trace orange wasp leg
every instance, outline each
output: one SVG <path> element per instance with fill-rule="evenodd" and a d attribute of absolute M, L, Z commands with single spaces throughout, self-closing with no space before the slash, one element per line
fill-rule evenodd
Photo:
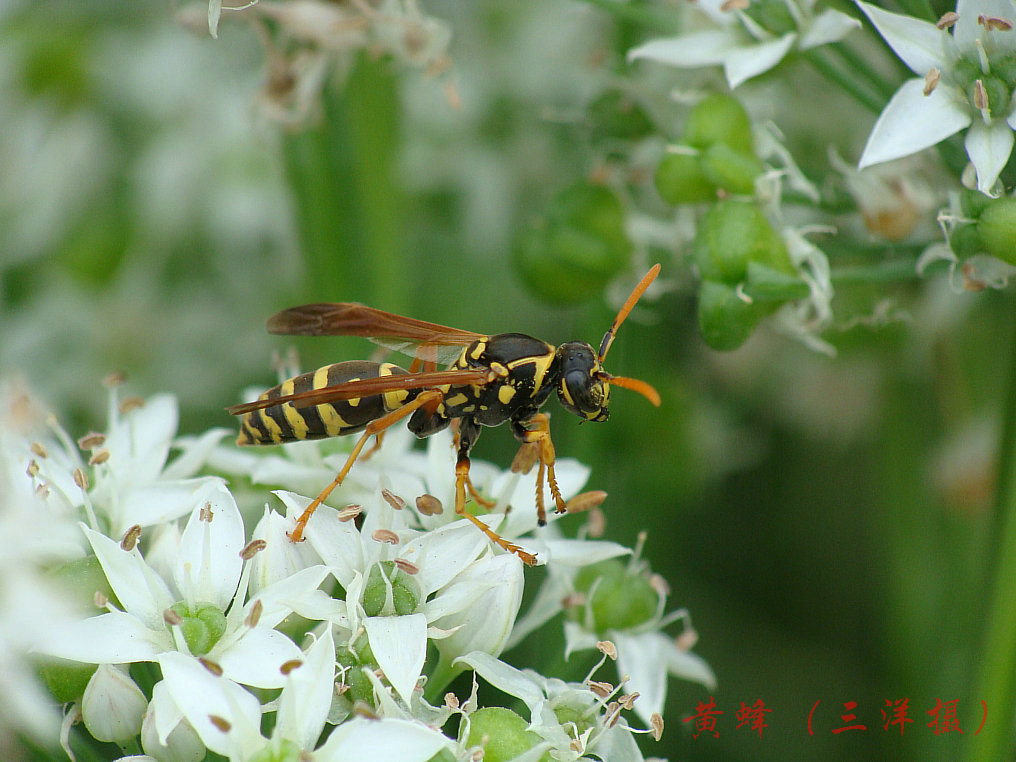
<path fill-rule="evenodd" d="M 532 566 L 536 564 L 536 556 L 524 550 L 519 546 L 503 538 L 478 518 L 465 510 L 466 498 L 466 485 L 469 481 L 469 472 L 470 462 L 468 456 L 460 454 L 456 464 L 456 493 L 455 510 L 457 514 L 468 519 L 493 542 L 506 551 L 517 555 L 525 564 Z"/>
<path fill-rule="evenodd" d="M 546 414 L 538 413 L 526 424 L 533 427 L 525 430 L 523 441 L 527 444 L 534 444 L 538 447 L 539 467 L 536 486 L 536 495 L 538 518 L 538 522 L 540 526 L 546 525 L 546 514 L 543 487 L 545 472 L 551 492 L 556 504 L 556 513 L 566 513 L 566 506 L 557 483 L 554 467 L 556 456 L 549 429 L 549 420 Z"/>
<path fill-rule="evenodd" d="M 372 436 L 382 434 L 388 428 L 429 403 L 433 404 L 443 398 L 443 392 L 435 389 L 423 391 L 411 402 L 369 423 L 348 457 L 343 467 L 332 482 L 310 503 L 297 520 L 294 530 L 287 534 L 293 542 L 303 541 L 303 533 L 311 516 L 334 489 L 340 486 L 359 456 L 368 439 Z"/>

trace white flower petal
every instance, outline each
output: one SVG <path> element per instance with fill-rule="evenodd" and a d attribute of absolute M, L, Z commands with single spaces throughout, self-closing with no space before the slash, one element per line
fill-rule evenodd
<path fill-rule="evenodd" d="M 454 580 L 447 592 L 453 595 L 455 590 L 472 592 L 473 599 L 468 607 L 451 616 L 432 623 L 436 626 L 449 629 L 462 624 L 460 628 L 448 637 L 436 642 L 437 648 L 446 658 L 477 650 L 497 655 L 501 653 L 511 633 L 521 603 L 524 581 L 522 561 L 512 553 L 480 559 Z M 483 616 L 477 616 L 475 612 L 482 612 Z"/>
<path fill-rule="evenodd" d="M 363 568 L 364 562 L 363 540 L 353 521 L 339 521 L 336 516 L 337 512 L 328 506 L 322 504 L 310 519 L 306 536 L 306 541 L 330 569 L 338 582 L 346 588 L 356 571 Z M 313 500 L 291 492 L 280 490 L 275 493 L 286 506 L 288 526 L 292 527 L 293 523 Z"/>
<path fill-rule="evenodd" d="M 565 649 L 565 659 L 569 658 L 570 654 L 575 651 L 595 648 L 598 641 L 596 635 L 585 628 L 577 622 L 569 621 L 564 622 L 564 632 L 566 640 Z"/>
<path fill-rule="evenodd" d="M 799 43 L 800 49 L 806 50 L 843 39 L 848 33 L 862 26 L 859 20 L 833 9 L 827 9 L 811 20 L 812 21 L 801 32 Z"/>
<path fill-rule="evenodd" d="M 162 479 L 183 479 L 191 477 L 203 466 L 212 451 L 216 449 L 223 438 L 232 432 L 226 428 L 213 428 L 196 437 L 181 438 L 176 444 L 180 451 L 173 461 L 162 470 Z"/>
<path fill-rule="evenodd" d="M 110 508 L 109 513 L 111 521 L 110 534 L 120 536 L 131 526 L 135 524 L 146 527 L 174 520 L 190 511 L 203 493 L 225 483 L 221 478 L 209 476 L 199 478 L 156 482 L 127 488 L 118 497 L 119 504 L 114 508 Z"/>
<path fill-rule="evenodd" d="M 107 463 L 110 470 L 133 483 L 151 482 L 157 479 L 166 461 L 172 439 L 176 433 L 179 418 L 176 397 L 166 394 L 160 394 L 145 400 L 144 404 L 133 409 L 123 417 L 119 423 L 108 432 L 105 447 L 111 453 Z"/>
<path fill-rule="evenodd" d="M 176 652 L 162 654 L 159 660 L 164 679 L 174 701 L 187 718 L 209 750 L 224 756 L 247 759 L 265 745 L 260 733 L 261 709 L 257 700 L 252 694 L 226 678 L 214 676 L 192 658 Z M 210 719 L 214 716 L 229 723 L 229 731 L 224 731 Z"/>
<path fill-rule="evenodd" d="M 953 29 L 953 38 L 960 52 L 971 53 L 975 51 L 977 40 L 981 40 L 986 50 L 990 53 L 999 54 L 1016 49 L 1016 40 L 1012 32 L 1000 30 L 989 33 L 979 21 L 980 16 L 1005 19 L 1016 23 L 1016 5 L 1010 0 L 958 0 L 956 10 L 959 18 Z"/>
<path fill-rule="evenodd" d="M 797 33 L 789 33 L 779 38 L 741 47 L 730 52 L 725 59 L 724 64 L 725 75 L 731 88 L 735 88 L 740 84 L 773 68 L 784 58 L 797 39 Z"/>
<path fill-rule="evenodd" d="M 273 627 L 308 600 L 308 595 L 312 599 L 319 586 L 328 574 L 328 568 L 322 565 L 316 565 L 302 570 L 265 588 L 251 598 L 244 607 L 244 616 L 248 614 L 256 602 L 260 601 L 261 611 L 259 621 L 262 626 Z"/>
<path fill-rule="evenodd" d="M 336 727 L 326 742 L 313 756 L 321 762 L 346 762 L 351 759 L 360 762 L 389 762 L 394 759 L 403 762 L 425 762 L 443 749 L 452 747 L 452 741 L 439 732 L 419 723 L 398 719 L 369 720 L 360 718 L 354 718 Z"/>
<path fill-rule="evenodd" d="M 426 596 L 442 587 L 472 563 L 487 547 L 488 541 L 484 534 L 468 520 L 459 520 L 452 523 L 420 535 L 407 543 L 399 553 L 399 557 L 414 564 L 419 570 L 414 578 Z"/>
<path fill-rule="evenodd" d="M 675 647 L 665 650 L 666 661 L 668 672 L 672 675 L 684 679 L 700 683 L 709 690 L 715 690 L 717 682 L 715 674 L 709 665 L 700 657 L 696 654 Z"/>
<path fill-rule="evenodd" d="M 174 647 L 168 631 L 157 632 L 150 629 L 139 619 L 123 612 L 114 611 L 70 624 L 40 640 L 36 648 L 39 652 L 87 663 L 123 663 L 152 660 L 160 653 Z"/>
<path fill-rule="evenodd" d="M 302 659 L 302 652 L 286 635 L 264 626 L 245 631 L 239 639 L 220 649 L 221 640 L 206 657 L 221 666 L 224 676 L 240 684 L 261 688 L 282 688 L 285 684 L 285 678 L 280 669 L 285 662 Z"/>
<path fill-rule="evenodd" d="M 287 683 L 280 698 L 274 735 L 293 741 L 303 749 L 312 750 L 323 728 L 331 706 L 335 676 L 335 647 L 329 625 L 308 650 L 301 666 L 291 671 L 287 678 Z"/>
<path fill-rule="evenodd" d="M 123 550 L 117 542 L 88 528 L 83 528 L 102 568 L 107 580 L 122 606 L 133 616 L 139 618 L 150 630 L 164 629 L 163 612 L 175 602 L 174 596 L 162 578 L 153 572 L 137 550 L 129 552 Z"/>
<path fill-rule="evenodd" d="M 403 616 L 366 617 L 363 622 L 372 651 L 380 668 L 398 694 L 408 705 L 412 705 L 412 694 L 421 673 L 426 655 L 427 637 L 427 619 L 422 613 Z"/>
<path fill-rule="evenodd" d="M 910 16 L 890 12 L 860 0 L 856 0 L 857 4 L 866 15 L 898 57 L 916 74 L 922 78 L 934 67 L 946 72 L 950 67 L 946 47 L 950 42 L 948 33 L 939 29 L 932 23 L 920 20 Z"/>
<path fill-rule="evenodd" d="M 208 602 L 225 611 L 235 593 L 243 563 L 240 553 L 244 546 L 245 540 L 243 521 L 233 497 L 225 487 L 219 485 L 201 495 L 201 504 L 195 506 L 183 532 L 174 571 L 174 581 L 189 603 Z"/>
<path fill-rule="evenodd" d="M 556 539 L 546 541 L 548 563 L 552 563 L 573 568 L 589 565 L 604 560 L 632 553 L 631 549 L 617 543 L 606 541 L 570 539 Z"/>
<path fill-rule="evenodd" d="M 653 61 L 682 68 L 695 68 L 723 63 L 731 51 L 739 47 L 743 41 L 735 32 L 722 29 L 716 29 L 668 38 L 654 39 L 628 51 L 627 58 L 629 62 L 640 59 Z"/>
<path fill-rule="evenodd" d="M 144 714 L 148 705 L 147 699 L 125 670 L 109 664 L 100 664 L 89 680 L 84 693 L 81 704 L 83 721 L 90 734 L 98 741 L 125 744 L 134 738 L 140 732 Z"/>
<path fill-rule="evenodd" d="M 288 578 L 316 562 L 317 557 L 309 543 L 298 543 L 290 541 L 286 533 L 288 522 L 284 516 L 272 510 L 266 505 L 263 516 L 252 533 L 252 538 L 265 541 L 265 547 L 255 555 L 251 562 L 251 571 L 248 589 L 251 594 L 255 594 L 275 583 Z"/>
<path fill-rule="evenodd" d="M 968 155 L 977 172 L 977 188 L 983 193 L 989 193 L 994 185 L 1000 173 L 1007 163 L 1012 150 L 1014 139 L 1012 128 L 1003 120 L 993 120 L 991 124 L 985 124 L 982 120 L 976 119 L 965 136 L 965 147 Z"/>
<path fill-rule="evenodd" d="M 612 631 L 609 636 L 618 648 L 617 667 L 619 675 L 627 675 L 631 678 L 626 688 L 629 693 L 637 691 L 640 695 L 634 706 L 635 711 L 644 722 L 649 723 L 652 713 L 662 713 L 665 704 L 667 684 L 667 650 L 677 648 L 667 637 L 657 632 L 630 634 Z"/>
<path fill-rule="evenodd" d="M 971 116 L 967 110 L 956 103 L 946 87 L 939 87 L 926 97 L 923 93 L 925 82 L 921 79 L 911 79 L 902 84 L 881 114 L 872 131 L 858 166 L 862 168 L 912 154 L 932 146 L 971 124 Z"/>
<path fill-rule="evenodd" d="M 524 673 L 487 653 L 477 651 L 458 658 L 454 662 L 459 665 L 466 664 L 488 683 L 502 691 L 518 698 L 524 702 L 531 711 L 544 699 L 544 695 L 537 684 Z"/>

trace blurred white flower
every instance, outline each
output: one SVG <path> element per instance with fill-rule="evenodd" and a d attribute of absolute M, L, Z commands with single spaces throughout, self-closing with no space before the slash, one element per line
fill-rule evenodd
<path fill-rule="evenodd" d="M 883 111 L 873 129 L 859 163 L 860 168 L 916 153 L 966 129 L 965 148 L 977 174 L 976 188 L 990 194 L 1011 153 L 1016 115 L 1013 109 L 1011 72 L 1006 62 L 1016 50 L 1016 4 L 1011 0 L 958 0 L 956 14 L 946 16 L 936 24 L 885 10 L 859 0 L 856 2 L 896 54 L 918 76 L 903 83 Z"/>
<path fill-rule="evenodd" d="M 715 27 L 674 37 L 652 40 L 629 51 L 628 61 L 642 59 L 651 60 L 681 68 L 694 68 L 722 64 L 730 87 L 734 88 L 745 81 L 772 69 L 793 49 L 804 51 L 841 39 L 861 25 L 857 20 L 839 11 L 827 9 L 815 15 L 815 0 L 765 0 L 761 2 L 732 2 L 728 0 L 700 0 L 694 4 Z"/>

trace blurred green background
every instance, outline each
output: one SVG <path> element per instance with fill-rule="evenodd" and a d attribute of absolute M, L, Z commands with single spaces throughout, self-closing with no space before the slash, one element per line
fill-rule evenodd
<path fill-rule="evenodd" d="M 224 411 L 247 386 L 273 384 L 272 355 L 296 346 L 303 367 L 365 356 L 372 348 L 360 340 L 289 340 L 265 334 L 262 321 L 276 310 L 309 300 L 352 301 L 481 332 L 521 331 L 558 343 L 575 338 L 597 343 L 631 284 L 656 260 L 664 264 L 660 280 L 618 335 L 607 368 L 654 383 L 664 400 L 658 411 L 632 393 L 616 392 L 608 424 L 582 426 L 551 403 L 557 452 L 592 465 L 590 488 L 607 490 L 608 537 L 630 545 L 646 531 L 645 558 L 672 585 L 671 608 L 688 607 L 701 638 L 696 649 L 718 674 L 719 737 L 692 738 L 687 718 L 708 692 L 671 679 L 664 739 L 642 743 L 647 755 L 693 760 L 957 759 L 976 746 L 973 677 L 980 644 L 987 574 L 996 536 L 991 514 L 1001 402 L 1010 386 L 1013 304 L 1008 292 L 954 293 L 942 274 L 921 282 L 845 284 L 837 293 L 836 358 L 821 356 L 763 326 L 741 350 L 723 355 L 703 346 L 695 322 L 695 283 L 677 227 L 663 226 L 657 245 L 637 247 L 608 288 L 585 289 L 566 305 L 539 298 L 518 263 L 519 237 L 563 188 L 624 166 L 632 199 L 653 195 L 642 146 L 599 128 L 598 98 L 622 91 L 643 97 L 663 135 L 679 133 L 682 112 L 649 73 L 636 80 L 622 55 L 645 31 L 591 4 L 561 0 L 424 4 L 451 29 L 450 68 L 437 75 L 361 50 L 328 63 L 333 75 L 302 125 L 281 125 L 270 117 L 271 78 L 261 35 L 238 14 L 224 16 L 218 41 L 200 32 L 204 6 L 81 0 L 4 3 L 0 17 L 0 372 L 18 377 L 50 403 L 74 435 L 102 425 L 105 374 L 125 370 L 132 395 L 169 391 L 181 400 L 181 434 L 235 424 Z M 871 115 L 846 111 L 833 125 L 774 106 L 762 110 L 805 147 L 797 156 L 807 172 L 823 160 L 826 140 L 853 159 L 871 126 Z M 963 734 L 936 735 L 925 725 L 936 698 L 959 699 Z M 507 465 L 516 447 L 506 429 L 483 436 L 474 456 Z M 762 737 L 734 724 L 739 707 L 761 699 L 772 711 Z M 884 702 L 907 697 L 913 721 L 902 734 L 881 729 Z M 516 664 L 552 663 L 547 643 L 528 642 L 506 658 Z M 850 700 L 866 731 L 831 734 Z M 988 706 L 988 723 L 1010 724 L 1007 711 Z M 820 84 L 800 70 L 798 98 Z M 864 321 L 881 304 L 892 321 Z M 757 102 L 788 94 L 775 83 Z M 807 716 L 817 701 L 813 737 Z"/>

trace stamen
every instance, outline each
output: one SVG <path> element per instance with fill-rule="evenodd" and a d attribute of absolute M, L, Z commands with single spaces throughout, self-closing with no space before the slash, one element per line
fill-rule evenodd
<path fill-rule="evenodd" d="M 381 528 L 376 530 L 372 534 L 372 539 L 379 542 L 385 542 L 396 546 L 399 542 L 398 536 L 393 530 Z"/>
<path fill-rule="evenodd" d="M 404 499 L 397 495 L 396 495 L 386 488 L 381 489 L 382 498 L 395 510 L 401 510 L 405 508 L 406 503 Z"/>
<path fill-rule="evenodd" d="M 599 651 L 612 660 L 617 660 L 617 650 L 615 644 L 611 641 L 605 640 L 603 641 L 598 641 L 596 647 Z"/>
<path fill-rule="evenodd" d="M 223 675 L 223 669 L 219 664 L 204 657 L 199 657 L 197 661 L 209 671 L 209 672 L 217 677 Z"/>
<path fill-rule="evenodd" d="M 250 611 L 244 620 L 244 625 L 251 629 L 257 626 L 263 611 L 263 604 L 261 599 L 256 599 L 253 604 Z"/>
<path fill-rule="evenodd" d="M 937 68 L 933 67 L 925 76 L 925 84 L 923 90 L 923 95 L 928 96 L 935 90 L 939 83 L 941 78 L 941 71 Z"/>
<path fill-rule="evenodd" d="M 94 466 L 102 464 L 108 461 L 110 457 L 110 451 L 105 449 L 96 452 L 91 456 L 88 462 L 88 466 Z"/>
<path fill-rule="evenodd" d="M 342 522 L 347 522 L 359 516 L 362 512 L 362 506 L 357 504 L 350 504 L 338 512 L 338 520 Z"/>
<path fill-rule="evenodd" d="M 128 552 L 132 551 L 137 545 L 142 533 L 142 527 L 138 523 L 128 528 L 122 538 L 120 544 L 121 549 Z"/>
<path fill-rule="evenodd" d="M 31 452 L 40 458 L 44 459 L 48 457 L 48 451 L 42 443 L 37 441 L 33 441 L 30 446 Z"/>
<path fill-rule="evenodd" d="M 952 27 L 959 20 L 959 15 L 954 11 L 951 11 L 944 13 L 936 23 L 936 27 L 941 30 L 944 30 Z"/>
<path fill-rule="evenodd" d="M 80 449 L 88 451 L 93 450 L 105 443 L 106 438 L 105 434 L 99 432 L 91 431 L 77 439 L 77 444 Z"/>
<path fill-rule="evenodd" d="M 232 726 L 230 722 L 224 718 L 216 715 L 209 715 L 210 722 L 219 730 L 224 733 L 230 732 Z"/>
<path fill-rule="evenodd" d="M 424 494 L 417 497 L 415 502 L 418 512 L 422 515 L 428 516 L 433 515 L 438 515 L 443 513 L 443 506 L 440 500 L 434 496 L 429 494 Z"/>
<path fill-rule="evenodd" d="M 267 546 L 267 542 L 263 539 L 254 539 L 241 550 L 239 554 L 242 559 L 246 561 L 250 560 L 259 552 L 263 551 Z"/>
<path fill-rule="evenodd" d="M 280 671 L 284 676 L 288 676 L 292 672 L 302 666 L 304 662 L 300 659 L 294 659 L 284 662 L 280 667 Z"/>

